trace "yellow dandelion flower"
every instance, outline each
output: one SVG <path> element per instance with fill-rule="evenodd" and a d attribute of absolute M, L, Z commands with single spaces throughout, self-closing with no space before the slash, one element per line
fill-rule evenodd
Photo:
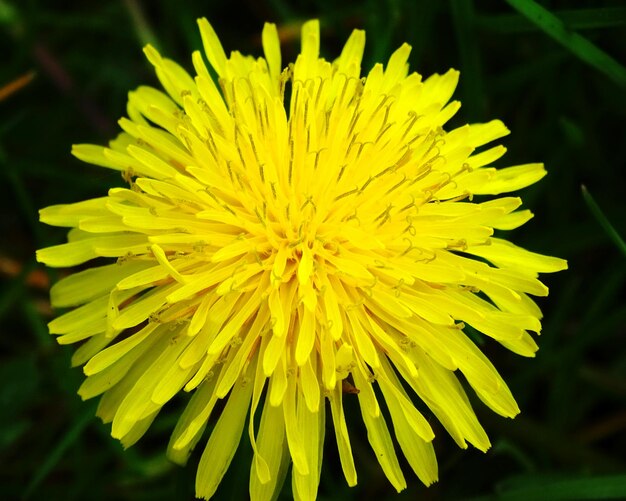
<path fill-rule="evenodd" d="M 406 487 L 390 429 L 414 473 L 427 485 L 438 480 L 433 429 L 412 401 L 422 399 L 460 447 L 487 450 L 490 444 L 455 373 L 462 373 L 480 399 L 497 413 L 510 418 L 520 412 L 504 380 L 463 331 L 466 324 L 522 356 L 533 356 L 538 347 L 530 333 L 541 332 L 541 312 L 529 295 L 544 296 L 549 292 L 536 275 L 566 269 L 564 260 L 532 253 L 494 235 L 494 231 L 518 228 L 533 216 L 516 197 L 504 196 L 473 203 L 473 195 L 500 195 L 526 187 L 545 176 L 543 165 L 536 163 L 498 169 L 489 166 L 506 152 L 502 145 L 474 151 L 509 133 L 500 120 L 444 131 L 443 126 L 461 106 L 451 98 L 458 79 L 457 70 L 425 79 L 408 70 L 409 45 L 404 45 L 362 78 L 360 67 L 366 33 L 354 30 L 338 58 L 331 63 L 319 57 L 319 21 L 303 24 L 301 52 L 294 63 L 283 66 L 276 26 L 266 23 L 262 37 L 265 59 L 234 53 L 227 57 L 210 23 L 199 20 L 205 55 L 219 78 L 216 86 L 199 51 L 192 54 L 195 77 L 148 45 L 144 51 L 166 92 L 143 86 L 129 94 L 128 117 L 118 121 L 123 131 L 109 146 L 76 145 L 72 153 L 83 161 L 122 172 L 130 188 L 114 188 L 101 198 L 41 210 L 42 222 L 69 228 L 68 243 L 39 250 L 36 258 L 52 267 L 73 267 L 99 257 L 118 259 L 114 263 L 90 268 L 60 280 L 50 291 L 53 306 L 73 309 L 48 324 L 60 344 L 83 342 L 72 359 L 87 376 L 78 393 L 85 399 L 102 395 L 97 413 L 126 447 L 138 441 L 167 402 L 182 391 L 192 394 L 166 449 L 171 460 L 184 464 L 212 418 L 213 426 L 199 464 L 195 491 L 200 498 L 212 497 L 228 467 L 246 425 L 254 453 L 249 481 L 252 499 L 271 499 L 290 462 L 294 497 L 312 500 L 318 489 L 328 408 L 343 471 L 349 486 L 358 483 L 342 399 L 357 399 L 372 449 L 389 481 L 399 491 Z"/>

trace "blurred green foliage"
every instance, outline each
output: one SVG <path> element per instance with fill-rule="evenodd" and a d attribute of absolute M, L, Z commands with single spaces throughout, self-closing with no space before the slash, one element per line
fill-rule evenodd
<path fill-rule="evenodd" d="M 396 498 L 369 448 L 356 404 L 345 399 L 360 483 L 352 490 L 345 485 L 331 434 L 328 430 L 320 499 L 427 499 L 535 500 L 626 498 L 626 337 L 625 266 L 619 235 L 626 236 L 626 142 L 624 138 L 626 118 L 625 51 L 626 4 L 614 1 L 349 0 L 247 0 L 243 2 L 142 0 L 99 2 L 25 0 L 0 0 L 0 89 L 15 88 L 0 100 L 0 233 L 0 499 L 148 500 L 192 499 L 198 450 L 186 469 L 171 465 L 163 451 L 178 414 L 165 412 L 140 443 L 125 452 L 93 415 L 95 402 L 82 403 L 75 393 L 82 378 L 79 369 L 69 369 L 72 347 L 59 347 L 47 334 L 46 322 L 52 317 L 46 291 L 58 274 L 35 263 L 33 250 L 64 241 L 64 231 L 38 224 L 37 208 L 103 195 L 109 187 L 123 184 L 119 174 L 80 163 L 69 155 L 71 143 L 105 143 L 116 134 L 116 120 L 125 113 L 126 92 L 141 84 L 158 84 L 140 49 L 147 41 L 190 69 L 190 51 L 201 46 L 194 19 L 204 15 L 212 21 L 226 49 L 261 54 L 260 29 L 266 19 L 278 23 L 284 36 L 283 59 L 289 62 L 298 51 L 297 26 L 311 16 L 322 19 L 322 52 L 332 60 L 353 28 L 366 28 L 368 40 L 363 71 L 377 61 L 384 61 L 404 40 L 412 45 L 411 67 L 425 75 L 455 67 L 462 71 L 456 97 L 464 104 L 452 125 L 501 117 L 513 133 L 503 141 L 509 151 L 499 166 L 544 160 L 550 175 L 521 194 L 537 217 L 510 238 L 529 249 L 569 259 L 570 271 L 545 278 L 552 295 L 540 303 L 546 317 L 537 358 L 525 361 L 489 341 L 481 346 L 513 388 L 523 413 L 514 421 L 503 420 L 475 404 L 494 446 L 487 454 L 459 450 L 441 428 L 435 428 L 441 482 L 427 489 L 406 471 L 410 487 Z M 251 450 L 245 438 L 218 493 L 219 498 L 246 499 Z M 585 204 L 580 187 L 584 183 L 593 197 Z M 288 481 L 280 498 L 288 499 L 292 490 Z"/>

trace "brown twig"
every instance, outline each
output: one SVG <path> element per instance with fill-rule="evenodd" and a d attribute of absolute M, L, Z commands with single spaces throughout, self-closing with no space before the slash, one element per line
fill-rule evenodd
<path fill-rule="evenodd" d="M 13 94 L 17 92 L 26 86 L 32 81 L 36 74 L 35 72 L 31 70 L 23 75 L 1 87 L 0 88 L 0 101 L 4 100 Z"/>

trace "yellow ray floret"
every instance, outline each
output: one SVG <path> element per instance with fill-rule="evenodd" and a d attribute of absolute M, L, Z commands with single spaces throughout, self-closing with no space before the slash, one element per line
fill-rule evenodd
<path fill-rule="evenodd" d="M 547 174 L 541 163 L 495 168 L 492 164 L 507 151 L 501 145 L 475 150 L 510 133 L 499 119 L 446 131 L 443 127 L 461 106 L 451 99 L 460 74 L 453 70 L 425 79 L 409 70 L 410 45 L 405 44 L 363 76 L 361 66 L 366 33 L 355 30 L 334 62 L 320 58 L 320 22 L 311 20 L 302 26 L 301 52 L 293 63 L 283 64 L 277 26 L 266 23 L 262 33 L 263 58 L 232 52 L 228 57 L 209 21 L 198 21 L 204 51 L 192 54 L 194 76 L 149 45 L 144 51 L 165 91 L 143 86 L 128 94 L 128 117 L 118 121 L 123 132 L 107 146 L 75 145 L 72 153 L 82 161 L 121 172 L 129 187 L 112 189 L 105 197 L 40 210 L 43 223 L 70 228 L 68 242 L 37 251 L 38 260 L 54 267 L 71 267 L 102 257 L 116 260 L 65 277 L 50 290 L 54 307 L 74 309 L 49 322 L 50 331 L 62 344 L 83 342 L 72 359 L 88 376 L 78 392 L 84 399 L 102 395 L 97 414 L 112 425 L 112 435 L 129 447 L 143 435 L 164 405 L 180 392 L 191 394 L 166 449 L 169 459 L 183 465 L 208 426 L 208 440 L 200 459 L 196 487 L 198 497 L 211 498 L 229 466 L 246 425 L 254 454 L 250 475 L 250 497 L 258 501 L 276 497 L 290 464 L 294 498 L 315 499 L 322 470 L 326 420 L 330 418 L 343 473 L 349 486 L 358 482 L 349 431 L 356 416 L 346 414 L 343 400 L 357 400 L 373 453 L 393 487 L 400 492 L 407 484 L 396 452 L 401 451 L 413 471 L 427 486 L 438 480 L 431 416 L 418 411 L 414 402 L 419 398 L 460 446 L 488 450 L 490 443 L 457 376 L 461 373 L 479 398 L 498 414 L 513 418 L 520 410 L 500 374 L 463 331 L 468 325 L 521 356 L 534 356 L 542 313 L 530 297 L 549 293 L 537 275 L 566 269 L 566 261 L 521 249 L 493 231 L 517 228 L 533 217 L 513 195 L 475 201 L 473 195 L 501 195 L 529 186 Z M 219 78 L 214 83 L 207 61 Z"/>

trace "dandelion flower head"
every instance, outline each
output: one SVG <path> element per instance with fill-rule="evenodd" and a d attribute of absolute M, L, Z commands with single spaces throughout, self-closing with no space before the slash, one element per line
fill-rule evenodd
<path fill-rule="evenodd" d="M 169 459 L 183 465 L 209 425 L 210 432 L 197 471 L 196 494 L 206 499 L 214 495 L 244 432 L 248 434 L 254 452 L 249 479 L 252 499 L 270 499 L 279 488 L 290 463 L 294 497 L 312 500 L 318 491 L 325 433 L 333 434 L 346 482 L 355 486 L 357 477 L 348 428 L 343 399 L 357 400 L 371 447 L 390 483 L 399 491 L 407 487 L 394 442 L 416 475 L 427 485 L 438 480 L 432 426 L 414 402 L 420 399 L 460 447 L 490 448 L 489 439 L 476 418 L 458 374 L 487 406 L 502 416 L 513 417 L 520 411 L 505 382 L 464 331 L 468 325 L 519 355 L 532 356 L 538 348 L 531 334 L 541 332 L 541 312 L 529 295 L 544 296 L 549 292 L 536 276 L 566 268 L 564 260 L 530 252 L 494 235 L 494 230 L 513 230 L 533 217 L 517 197 L 504 195 L 537 182 L 546 172 L 538 163 L 496 169 L 490 165 L 506 152 L 503 146 L 482 147 L 509 133 L 499 119 L 445 131 L 443 127 L 461 105 L 450 100 L 459 76 L 455 70 L 425 79 L 408 69 L 409 46 L 405 44 L 363 77 L 360 69 L 366 33 L 355 29 L 335 61 L 321 59 L 319 24 L 313 20 L 303 24 L 301 50 L 294 63 L 283 65 L 276 26 L 267 23 L 262 32 L 263 58 L 233 53 L 227 57 L 210 23 L 199 20 L 205 56 L 218 78 L 215 83 L 200 51 L 193 52 L 194 77 L 150 46 L 144 50 L 165 92 L 144 85 L 129 94 L 127 117 L 118 121 L 123 132 L 106 147 L 77 144 L 72 153 L 83 161 L 121 172 L 129 187 L 111 189 L 105 197 L 42 209 L 42 222 L 70 228 L 67 243 L 39 250 L 37 258 L 51 267 L 72 267 L 97 258 L 113 258 L 60 280 L 50 291 L 54 307 L 74 308 L 48 324 L 60 344 L 81 343 L 72 360 L 87 376 L 78 393 L 85 399 L 101 395 L 97 413 L 126 447 L 138 441 L 167 402 L 185 391 L 190 397 L 166 448 Z"/>

